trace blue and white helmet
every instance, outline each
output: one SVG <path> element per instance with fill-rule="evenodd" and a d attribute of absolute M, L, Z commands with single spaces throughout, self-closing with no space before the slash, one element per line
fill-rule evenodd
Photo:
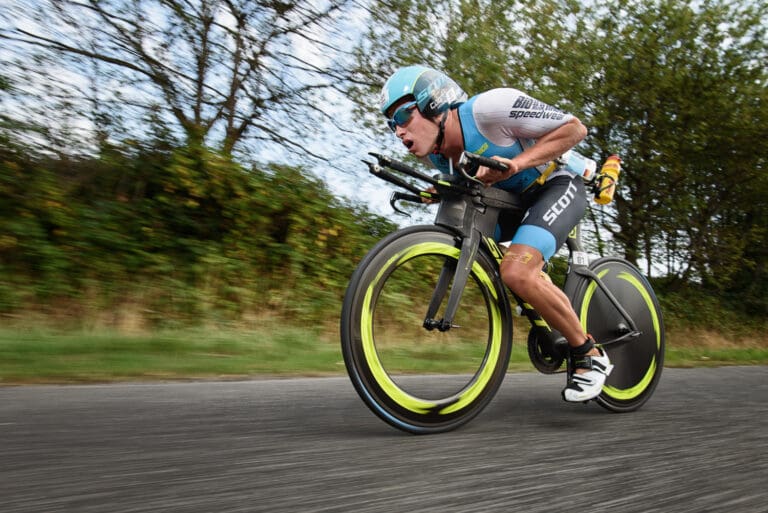
<path fill-rule="evenodd" d="M 459 85 L 444 73 L 435 70 L 421 65 L 415 65 L 398 69 L 387 81 L 383 87 L 380 99 L 380 110 L 384 115 L 395 104 L 404 97 L 411 96 L 415 99 L 419 111 L 425 118 L 432 118 L 448 110 L 451 106 L 462 103 L 467 100 L 467 95 Z"/>

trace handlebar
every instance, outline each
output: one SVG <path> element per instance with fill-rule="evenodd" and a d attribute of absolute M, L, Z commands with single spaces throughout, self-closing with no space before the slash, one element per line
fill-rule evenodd
<path fill-rule="evenodd" d="M 439 175 L 432 177 L 404 163 L 377 153 L 369 152 L 378 161 L 375 163 L 362 161 L 369 166 L 369 171 L 379 178 L 389 182 L 411 193 L 409 194 L 398 192 L 393 193 L 390 199 L 390 204 L 396 212 L 407 215 L 396 207 L 395 202 L 400 200 L 421 203 L 428 199 L 432 203 L 441 201 L 441 194 L 425 191 L 397 176 L 387 169 L 390 169 L 427 183 L 442 193 L 475 196 L 481 195 L 481 191 L 486 188 L 485 184 L 476 179 L 474 175 L 481 165 L 500 171 L 507 171 L 507 166 L 499 161 L 469 152 L 463 152 L 461 156 L 457 167 L 458 175 L 453 175 L 458 179 L 446 181 L 446 176 L 452 175 Z"/>
<path fill-rule="evenodd" d="M 508 170 L 508 166 L 500 161 L 487 157 L 464 151 L 459 160 L 459 165 L 470 174 L 474 174 L 480 166 L 484 166 L 494 170 L 504 172 Z M 471 168 L 474 172 L 470 173 Z"/>

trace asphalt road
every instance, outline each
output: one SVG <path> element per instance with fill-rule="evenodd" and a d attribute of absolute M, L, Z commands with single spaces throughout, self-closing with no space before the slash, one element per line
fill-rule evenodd
<path fill-rule="evenodd" d="M 570 405 L 559 398 L 562 377 L 512 373 L 488 409 L 461 430 L 441 435 L 412 436 L 388 427 L 365 408 L 346 378 L 333 378 L 88 386 L 41 386 L 0 388 L 0 512 L 59 512 L 527 512 L 768 512 L 768 367 L 735 367 L 695 370 L 666 369 L 655 396 L 640 411 L 628 414 L 610 414 L 597 405 Z"/>

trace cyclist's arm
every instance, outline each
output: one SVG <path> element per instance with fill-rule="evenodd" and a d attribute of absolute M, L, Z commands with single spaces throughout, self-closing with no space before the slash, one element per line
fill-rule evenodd
<path fill-rule="evenodd" d="M 586 128 L 577 117 L 571 117 L 569 121 L 550 132 L 538 138 L 534 144 L 512 159 L 496 158 L 508 165 L 510 171 L 506 173 L 501 173 L 501 179 L 507 178 L 519 170 L 537 166 L 548 162 L 560 156 L 580 142 L 587 134 Z"/>
<path fill-rule="evenodd" d="M 510 176 L 517 171 L 544 164 L 560 156 L 577 144 L 586 136 L 586 128 L 576 117 L 526 95 L 518 90 L 510 88 L 490 90 L 478 96 L 473 107 L 473 114 L 478 130 L 494 143 L 501 146 L 510 146 L 519 141 L 524 142 L 525 151 L 513 157 L 507 159 L 496 157 L 510 167 L 510 171 L 506 173 L 481 168 L 477 176 L 488 183 L 494 183 Z"/>

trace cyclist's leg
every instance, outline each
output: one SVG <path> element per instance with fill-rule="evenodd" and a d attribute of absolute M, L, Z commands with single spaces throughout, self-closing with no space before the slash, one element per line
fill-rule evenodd
<path fill-rule="evenodd" d="M 581 346 L 587 338 L 567 296 L 556 286 L 540 278 L 540 271 L 545 261 L 550 259 L 567 238 L 569 233 L 582 217 L 586 208 L 586 195 L 580 178 L 569 175 L 556 177 L 548 181 L 544 186 L 524 197 L 528 208 L 521 223 L 513 235 L 500 268 L 502 278 L 510 289 L 535 308 L 540 315 L 554 328 L 561 332 L 572 347 Z"/>
<path fill-rule="evenodd" d="M 549 281 L 541 278 L 540 272 L 544 262 L 543 256 L 540 250 L 526 244 L 511 244 L 506 252 L 500 268 L 502 279 L 509 288 L 534 308 L 551 327 L 558 331 L 575 347 L 583 344 L 587 337 L 566 295 L 555 285 Z"/>
<path fill-rule="evenodd" d="M 584 331 L 578 318 L 567 297 L 558 287 L 540 278 L 539 272 L 545 260 L 549 259 L 564 242 L 572 229 L 583 216 L 587 202 L 581 177 L 562 177 L 553 178 L 543 187 L 533 193 L 524 219 L 514 236 L 502 262 L 500 271 L 505 284 L 533 307 L 551 327 L 558 330 L 568 341 L 573 355 L 574 373 L 579 376 L 573 378 L 564 391 L 566 400 L 581 401 L 590 399 L 598 395 L 612 367 L 607 357 L 593 342 Z"/>

